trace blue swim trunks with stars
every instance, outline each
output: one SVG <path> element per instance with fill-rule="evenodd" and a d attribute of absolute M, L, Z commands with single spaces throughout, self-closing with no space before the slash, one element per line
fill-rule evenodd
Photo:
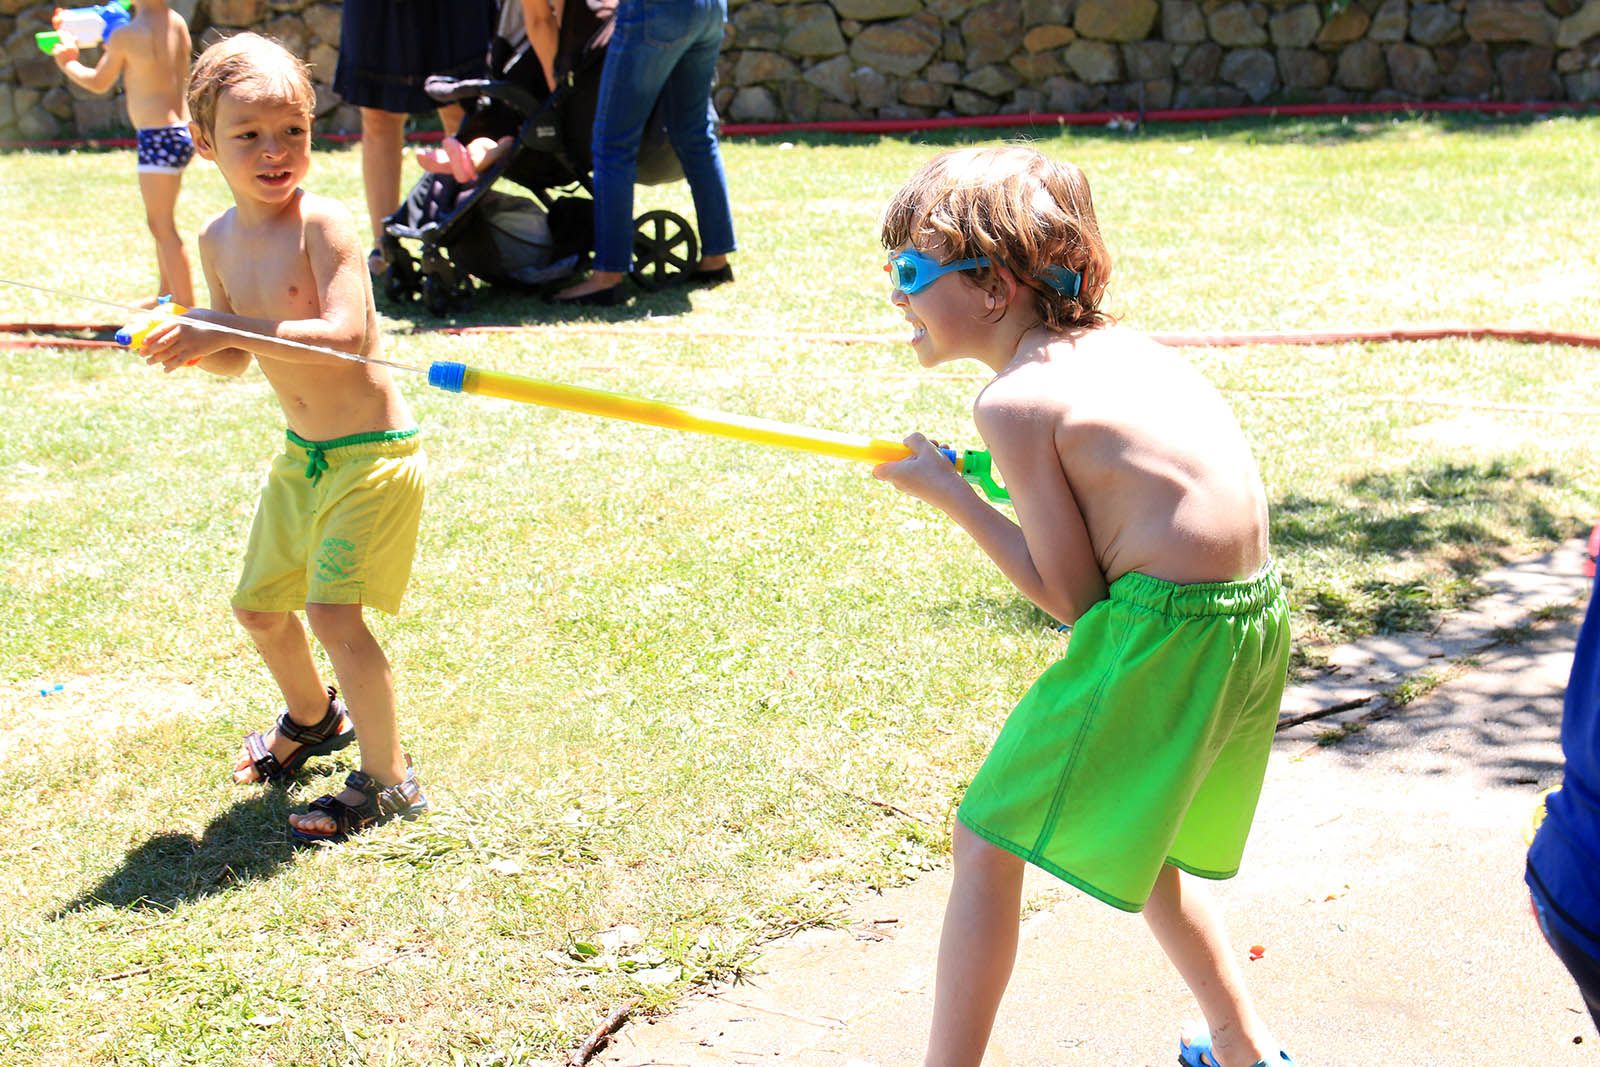
<path fill-rule="evenodd" d="M 137 130 L 138 172 L 180 173 L 193 157 L 195 149 L 186 123 L 171 126 L 141 129 Z"/>

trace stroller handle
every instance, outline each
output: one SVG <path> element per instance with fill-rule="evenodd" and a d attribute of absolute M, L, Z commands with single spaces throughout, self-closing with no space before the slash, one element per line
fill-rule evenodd
<path fill-rule="evenodd" d="M 524 116 L 531 115 L 540 108 L 540 101 L 530 92 L 511 82 L 485 79 L 471 79 L 459 80 L 441 75 L 432 75 L 424 82 L 424 90 L 433 100 L 444 103 L 480 96 L 502 101 Z"/>

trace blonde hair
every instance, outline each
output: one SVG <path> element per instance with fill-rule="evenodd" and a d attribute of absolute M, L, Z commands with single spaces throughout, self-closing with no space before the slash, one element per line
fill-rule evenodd
<path fill-rule="evenodd" d="M 910 245 L 926 252 L 936 248 L 944 261 L 987 256 L 990 266 L 976 270 L 976 281 L 987 288 L 997 282 L 996 268 L 1003 266 L 1032 294 L 1040 317 L 1050 329 L 1089 328 L 1108 325 L 1111 317 L 1099 310 L 1111 269 L 1111 258 L 1100 235 L 1087 178 L 1077 166 L 1052 161 L 1034 149 L 1020 145 L 947 151 L 930 160 L 897 192 L 885 210 L 880 240 L 890 252 Z M 1077 272 L 1082 281 L 1076 296 L 1062 292 L 1042 279 L 1056 266 Z"/>
<path fill-rule="evenodd" d="M 242 100 L 282 102 L 301 108 L 309 120 L 314 113 L 315 91 L 306 65 L 276 40 L 256 33 L 242 32 L 215 42 L 205 49 L 196 62 L 189 78 L 187 97 L 192 119 L 208 136 L 214 132 L 218 100 L 224 92 L 232 92 Z"/>

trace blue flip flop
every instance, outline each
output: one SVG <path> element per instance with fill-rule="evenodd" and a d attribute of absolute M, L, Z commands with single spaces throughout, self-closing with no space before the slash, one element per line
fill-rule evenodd
<path fill-rule="evenodd" d="M 1182 1067 L 1222 1067 L 1212 1052 L 1211 1039 L 1208 1032 L 1203 1031 L 1189 1038 L 1180 1038 L 1178 1061 Z M 1276 1064 L 1293 1067 L 1293 1060 L 1285 1051 L 1280 1051 Z M 1258 1061 L 1251 1067 L 1269 1067 L 1268 1061 Z"/>

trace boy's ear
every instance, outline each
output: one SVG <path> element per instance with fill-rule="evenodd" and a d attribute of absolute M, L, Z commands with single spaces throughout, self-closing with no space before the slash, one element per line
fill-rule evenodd
<path fill-rule="evenodd" d="M 994 305 L 1002 308 L 1007 307 L 1017 298 L 1018 290 L 1022 287 L 1011 270 L 1003 265 L 998 265 L 995 269 L 990 295 L 993 299 Z"/>
<path fill-rule="evenodd" d="M 197 153 L 203 158 L 209 161 L 214 161 L 212 148 L 204 130 L 196 123 L 192 121 L 189 124 L 189 132 Z"/>

